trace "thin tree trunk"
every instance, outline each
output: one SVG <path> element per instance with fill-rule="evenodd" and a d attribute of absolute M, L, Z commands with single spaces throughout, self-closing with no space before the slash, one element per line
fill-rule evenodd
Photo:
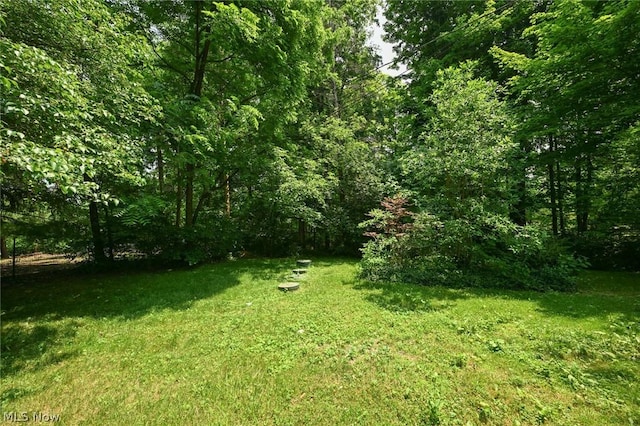
<path fill-rule="evenodd" d="M 555 161 L 553 154 L 555 150 L 554 141 L 552 135 L 549 138 L 549 149 L 552 157 L 549 161 L 548 165 L 549 183 L 549 188 L 550 204 L 552 220 L 552 231 L 554 236 L 558 236 L 558 212 L 556 192 Z"/>
<path fill-rule="evenodd" d="M 15 281 L 16 275 L 16 254 L 17 256 L 16 247 L 16 237 L 14 234 L 13 238 L 12 251 L 12 277 Z"/>
<path fill-rule="evenodd" d="M 565 235 L 566 231 L 565 223 L 564 208 L 564 196 L 562 182 L 562 178 L 560 162 L 556 160 L 556 170 L 557 192 L 558 214 L 559 215 L 560 233 L 561 235 Z"/>
<path fill-rule="evenodd" d="M 526 180 L 524 179 L 518 178 L 517 187 L 517 200 L 513 208 L 511 218 L 512 222 L 520 226 L 524 226 L 527 224 L 526 215 Z"/>
<path fill-rule="evenodd" d="M 313 227 L 312 236 L 312 245 L 311 249 L 314 250 L 316 249 L 317 245 L 317 231 L 315 227 Z"/>
<path fill-rule="evenodd" d="M 305 244 L 305 224 L 303 219 L 298 219 L 298 242 L 304 250 Z"/>
<path fill-rule="evenodd" d="M 202 49 L 200 47 L 203 36 L 203 34 L 210 31 L 210 27 L 201 28 L 201 24 L 203 1 L 197 0 L 195 3 L 195 17 L 196 25 L 194 51 L 195 55 L 195 63 L 192 84 L 191 82 L 190 92 L 198 98 L 201 98 L 204 81 L 207 60 L 211 44 L 211 39 L 205 39 Z M 194 210 L 193 206 L 194 194 L 194 185 L 195 165 L 192 163 L 188 163 L 185 169 L 186 174 L 185 195 L 185 227 L 191 227 L 194 223 Z"/>
<path fill-rule="evenodd" d="M 0 258 L 3 259 L 7 259 L 10 257 L 9 254 L 6 242 L 6 238 L 2 235 L 0 238 Z"/>
<path fill-rule="evenodd" d="M 194 176 L 194 170 L 195 168 L 193 164 L 186 164 L 186 173 L 185 196 L 185 227 L 191 227 L 193 224 L 193 212 L 194 214 L 193 206 L 194 186 L 193 188 Z"/>
<path fill-rule="evenodd" d="M 556 196 L 556 186 L 555 171 L 553 162 L 548 164 L 549 182 L 549 187 L 550 203 L 552 222 L 552 231 L 554 236 L 558 236 L 558 210 Z"/>
<path fill-rule="evenodd" d="M 516 201 L 510 208 L 509 214 L 511 222 L 522 227 L 526 225 L 526 172 L 525 168 L 516 162 L 513 168 L 513 174 L 515 177 L 515 189 Z M 524 157 L 524 148 L 521 148 L 520 155 Z"/>
<path fill-rule="evenodd" d="M 306 242 L 307 234 L 307 229 L 306 222 L 303 221 L 302 226 L 302 248 L 305 249 L 307 249 L 306 248 L 307 240 Z"/>
<path fill-rule="evenodd" d="M 203 2 L 201 0 L 197 0 L 195 4 L 196 7 L 195 12 L 196 25 L 195 44 L 195 58 L 196 60 L 194 70 L 194 76 L 191 87 L 191 92 L 195 95 L 199 97 L 201 96 L 204 81 L 204 77 L 207 60 L 211 44 L 211 39 L 207 38 L 204 43 L 204 46 L 200 49 L 201 40 L 204 33 L 209 32 L 210 28 L 209 26 L 202 29 L 200 24 L 202 13 L 202 6 Z"/>
<path fill-rule="evenodd" d="M 99 215 L 98 204 L 92 200 L 89 205 L 89 216 L 92 235 L 93 245 L 93 250 L 94 258 L 97 263 L 103 263 L 106 259 L 104 251 L 104 244 L 101 233 Z"/>
<path fill-rule="evenodd" d="M 593 165 L 591 160 L 591 156 L 588 154 L 585 159 L 583 169 L 583 162 L 579 158 L 576 163 L 576 215 L 577 231 L 580 235 L 588 230 L 588 223 L 590 204 L 590 192 L 592 180 Z M 584 176 L 584 172 L 586 172 L 586 176 Z"/>
<path fill-rule="evenodd" d="M 112 224 L 111 215 L 108 207 L 103 205 L 103 210 L 105 214 L 105 226 L 107 234 L 107 238 L 109 258 L 112 262 L 114 259 L 114 246 L 112 230 L 111 225 Z"/>
<path fill-rule="evenodd" d="M 227 218 L 230 218 L 231 214 L 231 192 L 230 179 L 230 175 L 228 174 L 226 175 L 225 184 L 225 206 L 226 210 L 225 210 Z"/>
<path fill-rule="evenodd" d="M 175 225 L 177 229 L 181 226 L 182 204 L 182 192 L 181 173 L 178 169 L 177 178 L 177 183 L 176 204 L 176 208 Z"/>
<path fill-rule="evenodd" d="M 193 224 L 197 223 L 197 221 L 199 214 L 202 210 L 205 204 L 211 196 L 213 191 L 209 190 L 205 190 L 201 195 L 196 206 L 194 210 L 193 217 Z"/>
<path fill-rule="evenodd" d="M 582 232 L 582 222 L 581 224 L 582 216 L 582 206 L 582 171 L 580 161 L 580 159 L 578 158 L 575 165 L 575 201 L 576 223 L 576 228 L 578 233 Z"/>
<path fill-rule="evenodd" d="M 583 189 L 581 219 L 582 229 L 578 232 L 586 232 L 588 229 L 588 223 L 591 204 L 591 191 L 593 168 L 593 164 L 591 160 L 591 156 L 592 155 L 588 154 L 586 160 L 586 180 Z"/>
<path fill-rule="evenodd" d="M 158 146 L 157 149 L 157 153 L 158 175 L 158 188 L 160 193 L 164 193 L 164 162 L 162 149 Z"/>
<path fill-rule="evenodd" d="M 104 243 L 101 232 L 99 215 L 98 204 L 94 201 L 89 202 L 89 217 L 92 236 L 94 260 L 98 263 L 103 263 L 106 259 L 104 251 Z M 91 182 L 91 179 L 86 173 L 82 176 L 85 182 Z"/>

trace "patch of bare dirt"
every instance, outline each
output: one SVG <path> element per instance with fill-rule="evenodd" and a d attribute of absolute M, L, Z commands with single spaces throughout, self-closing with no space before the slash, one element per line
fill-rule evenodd
<path fill-rule="evenodd" d="M 42 273 L 69 269 L 73 269 L 86 260 L 85 256 L 71 256 L 60 254 L 51 254 L 38 252 L 29 254 L 17 256 L 15 260 L 15 276 Z M 0 272 L 2 277 L 10 277 L 14 275 L 14 263 L 12 258 L 0 260 Z"/>

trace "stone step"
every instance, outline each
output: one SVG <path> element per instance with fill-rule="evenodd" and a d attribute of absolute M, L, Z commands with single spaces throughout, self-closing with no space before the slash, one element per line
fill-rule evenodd
<path fill-rule="evenodd" d="M 285 292 L 290 291 L 294 291 L 299 289 L 299 283 L 295 282 L 286 282 L 278 285 L 278 289 Z"/>
<path fill-rule="evenodd" d="M 297 266 L 301 268 L 308 268 L 310 265 L 312 261 L 307 259 L 302 259 L 304 260 L 297 260 Z"/>

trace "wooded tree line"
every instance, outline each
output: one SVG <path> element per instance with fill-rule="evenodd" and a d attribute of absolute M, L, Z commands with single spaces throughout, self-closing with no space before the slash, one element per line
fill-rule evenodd
<path fill-rule="evenodd" d="M 640 3 L 633 1 L 386 1 L 386 33 L 410 71 L 395 79 L 378 72 L 380 57 L 366 42 L 379 3 L 375 0 L 180 1 L 14 0 L 0 4 L 0 48 L 2 128 L 2 237 L 18 235 L 23 243 L 38 240 L 52 250 L 72 252 L 89 248 L 97 262 L 107 261 L 116 251 L 133 250 L 193 263 L 242 250 L 268 255 L 283 255 L 305 250 L 356 254 L 366 240 L 364 271 L 416 281 L 431 281 L 472 270 L 476 276 L 513 275 L 508 266 L 519 265 L 522 282 L 542 281 L 580 266 L 573 253 L 587 256 L 594 266 L 636 267 L 640 249 L 640 142 Z"/>
<path fill-rule="evenodd" d="M 89 244 L 97 262 L 110 257 L 116 249 L 130 248 L 195 262 L 243 249 L 274 255 L 311 247 L 336 252 L 355 252 L 363 238 L 356 226 L 367 210 L 376 205 L 387 184 L 379 167 L 372 160 L 375 148 L 387 137 L 395 105 L 393 91 L 376 84 L 386 78 L 373 71 L 379 59 L 366 43 L 367 31 L 375 14 L 376 2 L 257 1 L 45 1 L 20 0 L 2 3 L 2 121 L 3 237 L 15 234 L 48 241 L 59 250 L 80 250 Z"/>

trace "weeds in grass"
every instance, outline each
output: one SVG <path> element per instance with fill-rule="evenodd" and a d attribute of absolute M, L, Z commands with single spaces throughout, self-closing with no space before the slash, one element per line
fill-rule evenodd
<path fill-rule="evenodd" d="M 2 402 L 5 412 L 46 409 L 61 415 L 62 424 L 178 424 L 198 422 L 209 424 L 419 424 L 447 425 L 486 424 L 575 424 L 588 425 L 640 423 L 640 328 L 637 302 L 627 273 L 620 276 L 624 285 L 616 288 L 616 280 L 599 275 L 600 284 L 590 279 L 588 290 L 572 294 L 504 292 L 493 290 L 457 290 L 356 281 L 354 261 L 316 261 L 298 291 L 285 294 L 275 288 L 296 263 L 291 260 L 241 260 L 185 270 L 114 276 L 105 275 L 2 289 Z"/>

